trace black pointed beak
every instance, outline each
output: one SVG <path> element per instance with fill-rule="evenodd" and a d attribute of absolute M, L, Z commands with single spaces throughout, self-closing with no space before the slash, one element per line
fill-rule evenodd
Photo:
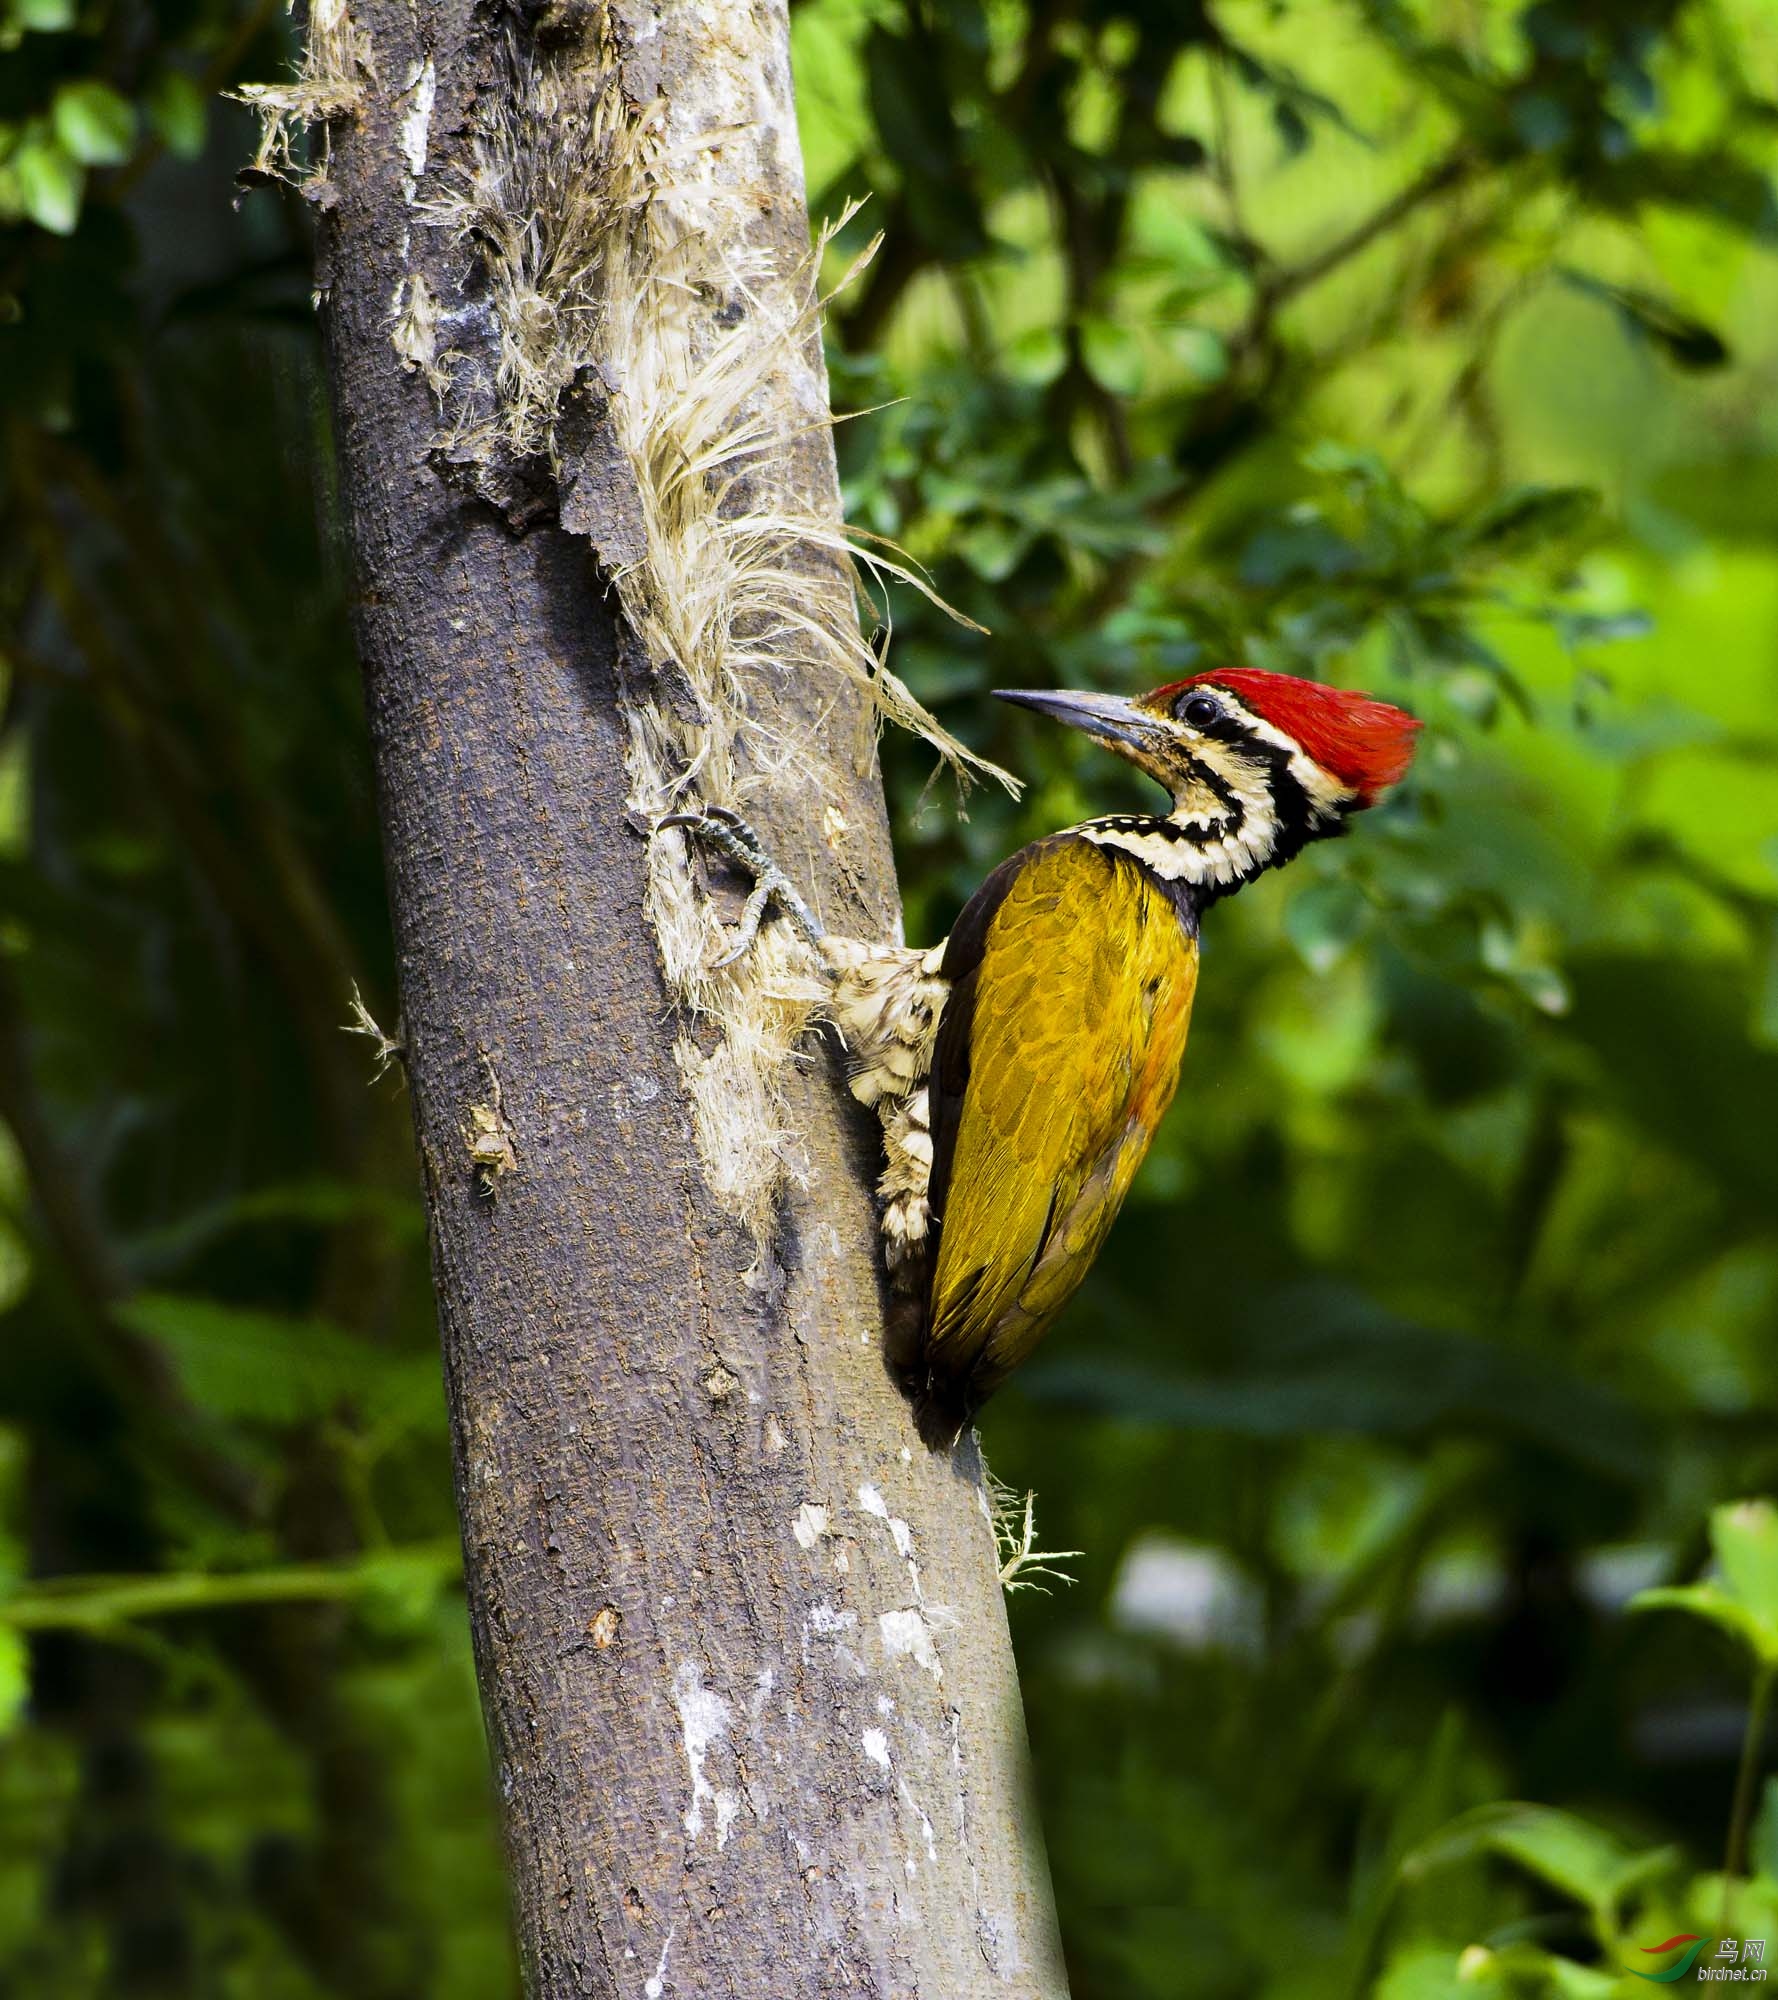
<path fill-rule="evenodd" d="M 996 697 L 1049 716 L 1079 730 L 1121 752 L 1139 756 L 1152 747 L 1155 735 L 1153 720 L 1128 699 L 1116 696 L 1061 690 L 995 690 Z"/>

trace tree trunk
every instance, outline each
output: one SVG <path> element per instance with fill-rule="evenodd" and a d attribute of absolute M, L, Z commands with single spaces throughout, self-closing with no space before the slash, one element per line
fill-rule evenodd
<path fill-rule="evenodd" d="M 509 100 L 543 75 L 615 63 L 625 112 L 734 198 L 709 210 L 751 277 L 708 306 L 725 328 L 790 297 L 808 247 L 782 0 L 596 8 L 570 0 L 499 11 L 473 0 L 313 0 L 306 109 L 327 118 L 331 160 L 315 178 L 337 429 L 402 986 L 406 1057 L 430 1214 L 472 1618 L 528 1988 L 533 1996 L 1057 1995 L 1064 1991 L 982 1473 L 972 1448 L 928 1454 L 885 1370 L 873 1198 L 877 1138 L 818 1038 L 782 1087 L 796 1175 L 771 1191 L 774 1223 L 763 1246 L 718 1200 L 689 1085 L 715 1044 L 677 1017 L 658 942 L 647 845 L 631 823 L 640 731 L 682 699 L 622 608 L 634 496 L 598 425 L 641 386 L 588 362 L 529 432 L 511 402 L 516 304 L 491 278 L 488 219 L 464 224 L 464 187 L 504 175 L 522 233 L 596 120 L 524 118 Z M 837 930 L 886 937 L 897 925 L 891 851 L 864 694 L 789 670 L 751 678 L 753 711 L 796 745 L 792 770 L 730 741 L 750 814 Z M 748 467 L 739 491 L 755 507 L 789 497 L 831 520 L 837 503 L 818 344 L 752 395 L 789 450 Z M 560 157 L 533 183 L 515 157 L 542 130 Z M 798 581 L 814 593 L 848 587 L 829 559 Z M 591 411 L 573 445 L 566 413 L 578 394 Z M 563 237 L 533 269 L 567 264 Z"/>

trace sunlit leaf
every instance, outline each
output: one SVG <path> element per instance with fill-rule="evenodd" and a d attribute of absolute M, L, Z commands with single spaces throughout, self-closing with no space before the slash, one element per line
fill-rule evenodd
<path fill-rule="evenodd" d="M 6 11 L 12 21 L 23 29 L 48 32 L 68 29 L 75 25 L 78 0 L 6 0 Z"/>
<path fill-rule="evenodd" d="M 1496 1948 L 1477 1945 L 1466 1950 L 1459 1961 L 1461 1984 L 1457 1992 L 1468 2000 L 1489 2000 L 1489 1996 L 1511 1996 L 1511 2000 L 1621 2000 L 1622 1981 L 1610 1972 L 1518 1940 Z"/>
<path fill-rule="evenodd" d="M 1097 315 L 1086 315 L 1081 318 L 1079 329 L 1084 364 L 1095 381 L 1110 394 L 1130 397 L 1141 391 L 1145 370 L 1142 342 L 1133 329 L 1117 321 Z"/>
<path fill-rule="evenodd" d="M 1028 330 L 1009 343 L 1001 352 L 1001 364 L 1012 380 L 1040 387 L 1047 386 L 1061 375 L 1067 364 L 1067 347 L 1062 335 L 1053 328 L 1041 327 Z"/>
<path fill-rule="evenodd" d="M 1769 1499 L 1747 1500 L 1715 1510 L 1711 1518 L 1711 1540 L 1727 1586 L 1778 1643 L 1778 1509 Z"/>
<path fill-rule="evenodd" d="M 71 235 L 78 224 L 85 181 L 85 169 L 51 137 L 29 137 L 14 153 L 9 163 L 24 214 L 44 229 L 58 235 Z"/>
<path fill-rule="evenodd" d="M 145 107 L 155 131 L 175 157 L 188 160 L 197 158 L 202 153 L 207 127 L 207 104 L 199 85 L 182 70 L 168 68 L 154 78 L 145 94 Z"/>
<path fill-rule="evenodd" d="M 977 573 L 989 582 L 1000 582 L 1012 573 L 1030 547 L 1033 538 L 1029 529 L 1016 522 L 998 518 L 987 518 L 974 523 L 957 538 L 956 551 Z"/>
<path fill-rule="evenodd" d="M 30 1696 L 29 1648 L 23 1635 L 4 1622 L 4 1601 L 0 1599 L 0 1741 L 9 1735 L 18 1725 Z"/>
<path fill-rule="evenodd" d="M 1166 347 L 1194 381 L 1207 387 L 1222 381 L 1229 371 L 1229 353 L 1225 342 L 1214 332 L 1207 328 L 1187 325 L 1169 329 L 1165 336 Z"/>
<path fill-rule="evenodd" d="M 1459 1974 L 1459 1952 L 1450 1949 L 1421 1947 L 1394 1957 L 1375 1986 L 1373 2000 L 1474 2000 L 1475 1988 Z"/>
<path fill-rule="evenodd" d="M 71 157 L 86 166 L 115 165 L 128 158 L 134 143 L 136 120 L 134 109 L 116 90 L 101 81 L 89 79 L 63 84 L 54 95 L 51 114 L 56 136 Z"/>
<path fill-rule="evenodd" d="M 1678 1856 L 1671 1848 L 1634 1850 L 1616 1836 L 1577 1815 L 1544 1806 L 1509 1802 L 1481 1807 L 1461 1816 L 1406 1857 L 1401 1872 L 1408 1879 L 1487 1853 L 1509 1861 L 1590 1909 L 1601 1922 L 1607 1920 L 1630 1890 L 1671 1868 Z"/>
<path fill-rule="evenodd" d="M 1711 1516 L 1711 1539 L 1720 1575 L 1692 1585 L 1659 1587 L 1639 1593 L 1629 1607 L 1635 1611 L 1674 1609 L 1714 1625 L 1747 1648 L 1764 1668 L 1778 1671 L 1778 1509 L 1768 1500 L 1751 1500 L 1716 1509 Z"/>

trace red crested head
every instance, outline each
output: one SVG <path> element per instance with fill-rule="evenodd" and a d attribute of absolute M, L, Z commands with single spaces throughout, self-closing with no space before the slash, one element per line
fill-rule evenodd
<path fill-rule="evenodd" d="M 1158 782 L 1172 797 L 1167 815 L 1116 814 L 1082 824 L 1080 836 L 1101 845 L 1121 846 L 1150 874 L 1192 887 L 1198 908 L 1298 854 L 1307 843 L 1341 834 L 1353 814 L 1372 806 L 1408 769 L 1420 723 L 1392 704 L 1279 673 L 1239 667 L 1208 670 L 1133 699 L 1083 691 L 1002 690 L 1003 697 L 1081 730 Z"/>
<path fill-rule="evenodd" d="M 1248 713 L 1284 735 L 1343 787 L 1355 793 L 1354 807 L 1372 806 L 1383 792 L 1402 778 L 1410 764 L 1421 723 L 1406 711 L 1376 698 L 1269 670 L 1237 667 L 1214 669 L 1165 686 L 1142 698 L 1142 706 L 1177 715 L 1192 689 L 1215 689 L 1234 696 Z"/>

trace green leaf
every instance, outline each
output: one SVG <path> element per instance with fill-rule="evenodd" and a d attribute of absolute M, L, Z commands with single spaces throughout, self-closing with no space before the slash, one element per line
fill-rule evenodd
<path fill-rule="evenodd" d="M 1541 1968 L 1549 1980 L 1552 1993 L 1560 2000 L 1606 2000 L 1621 1992 L 1621 1980 L 1612 1973 L 1562 1957 L 1549 1954 L 1536 1954 L 1542 1961 Z"/>
<path fill-rule="evenodd" d="M 1591 488 L 1525 485 L 1513 488 L 1483 508 L 1467 528 L 1462 540 L 1468 547 L 1497 554 L 1522 552 L 1546 542 L 1570 537 L 1590 523 L 1599 512 L 1599 494 Z"/>
<path fill-rule="evenodd" d="M 1554 1017 L 1567 1013 L 1571 1000 L 1568 987 L 1560 972 L 1536 956 L 1528 941 L 1503 922 L 1491 918 L 1482 923 L 1479 939 L 1480 958 L 1486 967 L 1513 986 L 1539 1010 Z"/>
<path fill-rule="evenodd" d="M 172 1226 L 143 1232 L 129 1240 L 129 1251 L 148 1268 L 166 1268 L 236 1230 L 262 1225 L 292 1224 L 320 1229 L 371 1223 L 393 1243 L 417 1243 L 424 1240 L 424 1214 L 415 1198 L 318 1175 L 307 1179 L 269 1184 L 208 1207 L 186 1213 Z"/>
<path fill-rule="evenodd" d="M 1013 572 L 1030 547 L 1033 538 L 1030 531 L 1021 524 L 990 516 L 972 524 L 956 541 L 956 552 L 976 573 L 989 582 L 1001 582 Z"/>
<path fill-rule="evenodd" d="M 154 77 L 143 98 L 151 125 L 175 157 L 188 160 L 200 155 L 206 135 L 207 109 L 205 98 L 195 81 L 182 71 L 169 69 Z"/>
<path fill-rule="evenodd" d="M 1467 2000 L 1474 1990 L 1459 1973 L 1459 1955 L 1448 1948 L 1418 1947 L 1406 1952 L 1392 1961 L 1375 1987 L 1373 2000 Z"/>
<path fill-rule="evenodd" d="M 1495 1838 L 1495 1851 L 1565 1893 L 1599 1908 L 1614 1908 L 1628 1888 L 1672 1862 L 1672 1849 L 1658 1849 L 1638 1854 L 1627 1849 L 1617 1838 L 1576 1816 L 1545 1808 L 1532 1808 L 1520 1823 L 1503 1829 Z"/>
<path fill-rule="evenodd" d="M 1402 1879 L 1411 1881 L 1434 1869 L 1489 1853 L 1510 1861 L 1587 1908 L 1602 1929 L 1609 1929 L 1616 1909 L 1630 1889 L 1671 1867 L 1676 1857 L 1673 1849 L 1632 1850 L 1614 1835 L 1573 1814 L 1542 1806 L 1510 1802 L 1485 1806 L 1462 1815 L 1408 1856 L 1402 1864 Z"/>
<path fill-rule="evenodd" d="M 1711 1540 L 1727 1585 L 1755 1619 L 1778 1639 L 1778 1510 L 1769 1499 L 1751 1499 L 1719 1508 L 1711 1516 Z"/>
<path fill-rule="evenodd" d="M 1312 972 L 1324 975 L 1336 966 L 1369 925 L 1370 907 L 1360 890 L 1348 879 L 1338 878 L 1314 882 L 1290 900 L 1283 923 L 1288 937 Z"/>
<path fill-rule="evenodd" d="M 1025 1379 L 1029 1395 L 1152 1425 L 1254 1438 L 1325 1436 L 1330 1432 L 1400 1438 L 1487 1433 L 1525 1439 L 1540 1449 L 1623 1481 L 1653 1477 L 1650 1438 L 1633 1408 L 1544 1353 L 1534 1358 L 1501 1343 L 1447 1334 L 1387 1315 L 1368 1300 L 1331 1285 L 1283 1286 L 1265 1295 L 1264 1306 L 1245 1326 L 1243 1361 L 1199 1376 L 1097 1356 L 1091 1362 L 1054 1359 L 1033 1363 Z"/>
<path fill-rule="evenodd" d="M 1046 387 L 1060 376 L 1067 364 L 1066 342 L 1058 331 L 1048 327 L 1030 328 L 1007 344 L 1001 354 L 1001 365 L 1006 375 L 1013 381 L 1033 387 Z"/>
<path fill-rule="evenodd" d="M 1612 613 L 1558 610 L 1550 614 L 1550 624 L 1565 646 L 1572 647 L 1641 639 L 1651 636 L 1655 629 L 1654 619 L 1646 611 L 1634 610 Z"/>
<path fill-rule="evenodd" d="M 454 1580 L 457 1570 L 451 1550 L 392 1548 L 367 1555 L 360 1566 L 366 1581 L 363 1613 L 382 1634 L 391 1635 L 416 1632 L 429 1618 L 442 1588 Z"/>
<path fill-rule="evenodd" d="M 1641 289 L 1617 286 L 1572 268 L 1562 268 L 1557 275 L 1572 288 L 1611 307 L 1628 335 L 1657 349 L 1676 367 L 1688 373 L 1718 369 L 1733 359 L 1726 341 L 1713 328 L 1675 307 L 1665 299 Z"/>
<path fill-rule="evenodd" d="M 1778 1937 L 1778 1883 L 1768 1876 L 1756 1873 L 1737 1877 L 1733 1887 L 1733 1931 L 1740 1936 Z M 1686 1927 L 1702 1934 L 1713 1929 L 1722 1912 L 1724 1895 L 1731 1887 L 1719 1869 L 1695 1875 L 1688 1886 L 1682 1907 Z"/>
<path fill-rule="evenodd" d="M 28 1565 L 25 1537 L 29 1449 L 24 1431 L 11 1425 L 0 1425 L 0 1600 L 24 1578 Z"/>
<path fill-rule="evenodd" d="M 1608 2000 L 1622 1991 L 1617 1975 L 1551 1953 L 1524 1941 L 1514 1941 L 1496 1950 L 1480 1944 L 1470 1946 L 1456 1962 L 1456 1982 L 1452 1991 L 1468 2000 L 1480 2000 L 1489 1995 L 1514 1996 L 1514 2000 L 1596 2000 Z"/>
<path fill-rule="evenodd" d="M 52 139 L 34 136 L 21 145 L 11 162 L 20 204 L 25 215 L 43 229 L 58 235 L 71 235 L 78 223 L 86 170 Z"/>
<path fill-rule="evenodd" d="M 1771 1661 L 1774 1657 L 1768 1650 L 1768 1637 L 1744 1607 L 1727 1594 L 1716 1583 L 1707 1581 L 1698 1585 L 1659 1587 L 1637 1593 L 1626 1608 L 1634 1612 L 1671 1608 L 1715 1625 L 1763 1660 Z"/>
<path fill-rule="evenodd" d="M 1641 1592 L 1629 1604 L 1630 1611 L 1673 1609 L 1712 1624 L 1746 1646 L 1763 1668 L 1778 1671 L 1778 1511 L 1769 1500 L 1744 1501 L 1716 1509 L 1711 1516 L 1711 1539 L 1720 1575 L 1692 1585 L 1662 1587 Z"/>
<path fill-rule="evenodd" d="M 1706 973 L 1702 961 L 1616 949 L 1575 957 L 1567 966 L 1575 991 L 1574 1027 L 1579 1039 L 1615 1085 L 1630 1123 L 1712 1177 L 1729 1212 L 1742 1211 L 1763 1230 L 1778 1207 L 1778 1156 L 1765 1136 L 1778 1129 L 1778 1052 L 1751 1045 L 1745 1033 L 1751 994 L 1720 962 Z"/>
<path fill-rule="evenodd" d="M 86 166 L 117 165 L 129 157 L 135 139 L 136 115 L 133 107 L 112 87 L 94 78 L 61 85 L 53 99 L 51 115 L 57 138 L 70 156 Z"/>
<path fill-rule="evenodd" d="M 1132 329 L 1114 320 L 1096 315 L 1083 315 L 1079 323 L 1082 357 L 1087 371 L 1102 389 L 1115 396 L 1131 397 L 1140 391 L 1144 373 L 1144 358 L 1141 341 Z"/>
<path fill-rule="evenodd" d="M 239 1308 L 192 1295 L 146 1294 L 129 1301 L 119 1314 L 136 1331 L 170 1353 L 182 1383 L 195 1403 L 220 1416 L 283 1426 L 325 1417 L 349 1401 L 367 1418 L 420 1419 L 437 1405 L 438 1375 L 432 1356 L 389 1356 L 331 1323 Z"/>
<path fill-rule="evenodd" d="M 1558 100 L 1544 93 L 1528 93 L 1512 103 L 1509 117 L 1516 136 L 1533 152 L 1549 152 L 1566 144 L 1572 136 L 1572 123 L 1566 110 Z"/>
<path fill-rule="evenodd" d="M 25 1637 L 0 1619 L 0 1739 L 4 1739 L 18 1725 L 29 1697 L 29 1651 Z"/>
<path fill-rule="evenodd" d="M 1195 381 L 1205 387 L 1221 382 L 1228 373 L 1229 357 L 1227 346 L 1219 336 L 1208 328 L 1188 325 L 1169 329 L 1164 339 L 1168 350 Z"/>
<path fill-rule="evenodd" d="M 1778 1048 L 1778 915 L 1770 923 L 1764 951 L 1763 966 L 1756 994 L 1751 1026 L 1754 1039 L 1766 1048 Z"/>
<path fill-rule="evenodd" d="M 76 23 L 76 0 L 8 0 L 7 12 L 11 22 L 21 29 L 48 32 L 71 29 Z"/>
<path fill-rule="evenodd" d="M 1713 216 L 1763 243 L 1778 242 L 1778 199 L 1769 174 L 1756 162 L 1719 145 L 1696 149 L 1641 147 L 1616 163 L 1604 163 L 1592 178 L 1592 190 L 1598 202 L 1625 212 L 1656 204 Z"/>

